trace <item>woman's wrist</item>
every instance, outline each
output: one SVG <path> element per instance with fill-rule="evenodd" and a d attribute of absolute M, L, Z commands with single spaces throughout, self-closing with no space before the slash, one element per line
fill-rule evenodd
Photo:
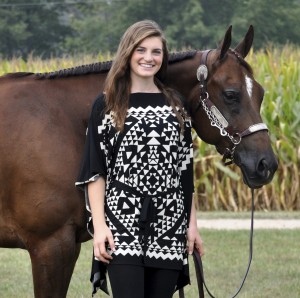
<path fill-rule="evenodd" d="M 106 224 L 105 220 L 96 220 L 98 221 L 93 221 L 94 230 L 104 230 L 102 229 L 107 228 L 107 222 Z"/>

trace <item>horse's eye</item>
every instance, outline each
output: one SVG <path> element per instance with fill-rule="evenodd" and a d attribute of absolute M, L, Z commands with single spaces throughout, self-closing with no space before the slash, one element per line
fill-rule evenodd
<path fill-rule="evenodd" d="M 239 92 L 232 90 L 227 90 L 226 92 L 225 90 L 223 94 L 225 103 L 232 104 L 239 102 L 240 99 Z"/>

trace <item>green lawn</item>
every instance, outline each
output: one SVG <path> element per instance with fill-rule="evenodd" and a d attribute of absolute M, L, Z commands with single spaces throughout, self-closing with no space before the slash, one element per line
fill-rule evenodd
<path fill-rule="evenodd" d="M 252 265 L 243 289 L 238 297 L 257 298 L 296 298 L 300 297 L 300 260 L 299 256 L 300 230 L 255 230 L 254 235 L 254 251 Z M 238 287 L 244 274 L 248 260 L 248 251 L 249 233 L 245 231 L 227 231 L 203 230 L 202 234 L 205 244 L 206 253 L 203 262 L 206 280 L 211 292 L 218 298 L 225 298 L 230 297 Z M 34 296 L 31 283 L 31 270 L 28 252 L 17 249 L 0 249 L 0 298 L 20 297 L 25 298 Z M 91 287 L 89 281 L 90 265 L 92 244 L 91 241 L 84 244 L 71 281 L 68 297 L 91 297 Z M 186 288 L 186 298 L 196 298 L 194 272 L 192 272 L 192 285 Z M 99 292 L 95 297 L 110 297 Z M 173 296 L 177 298 L 178 294 Z"/>

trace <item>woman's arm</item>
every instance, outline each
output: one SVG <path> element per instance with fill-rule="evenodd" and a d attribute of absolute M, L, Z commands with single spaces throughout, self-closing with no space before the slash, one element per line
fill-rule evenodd
<path fill-rule="evenodd" d="M 105 190 L 105 180 L 102 176 L 95 181 L 88 184 L 88 189 L 89 201 L 91 209 L 94 229 L 93 245 L 94 247 L 94 256 L 101 261 L 107 263 L 113 258 L 107 253 L 105 244 L 108 242 L 111 249 L 114 251 L 115 247 L 112 234 L 110 228 L 106 225 L 105 218 L 104 206 Z"/>
<path fill-rule="evenodd" d="M 204 254 L 204 249 L 203 242 L 197 228 L 197 223 L 196 210 L 194 201 L 194 197 L 192 200 L 190 219 L 189 226 L 187 233 L 188 243 L 188 251 L 191 255 L 195 247 L 201 256 L 205 255 Z"/>

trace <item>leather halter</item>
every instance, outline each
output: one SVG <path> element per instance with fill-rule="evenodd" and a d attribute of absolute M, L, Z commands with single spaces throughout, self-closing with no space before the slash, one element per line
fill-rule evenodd
<path fill-rule="evenodd" d="M 209 54 L 212 50 L 207 50 L 202 53 L 200 64 L 197 70 L 197 78 L 199 82 L 200 92 L 200 98 L 197 104 L 194 114 L 196 114 L 200 107 L 202 106 L 210 121 L 211 126 L 214 126 L 220 129 L 220 134 L 229 138 L 232 143 L 232 148 L 226 148 L 223 154 L 223 164 L 228 165 L 234 163 L 234 156 L 235 150 L 237 145 L 241 142 L 242 138 L 262 130 L 268 131 L 267 125 L 264 123 L 258 123 L 251 125 L 247 128 L 241 132 L 237 131 L 233 132 L 232 126 L 230 126 L 227 120 L 219 110 L 209 98 L 209 95 L 207 89 L 207 80 L 208 76 L 207 59 Z M 230 51 L 237 55 L 234 50 L 231 49 Z"/>
<path fill-rule="evenodd" d="M 200 65 L 197 70 L 197 78 L 200 84 L 200 98 L 197 104 L 194 114 L 196 114 L 200 107 L 202 106 L 210 121 L 212 126 L 219 128 L 221 136 L 228 136 L 234 146 L 230 149 L 226 147 L 223 157 L 223 161 L 226 166 L 234 162 L 234 154 L 236 146 L 240 143 L 243 137 L 250 135 L 259 131 L 265 130 L 268 131 L 267 125 L 263 123 L 259 123 L 251 125 L 246 129 L 241 132 L 230 133 L 230 127 L 226 119 L 209 98 L 209 95 L 207 91 L 207 79 L 208 75 L 207 58 L 211 50 L 207 50 L 202 53 Z M 238 295 L 242 288 L 249 272 L 251 264 L 253 252 L 253 241 L 254 219 L 254 189 L 251 189 L 252 198 L 251 211 L 251 221 L 249 243 L 249 256 L 248 265 L 240 286 L 232 297 L 234 298 Z M 195 264 L 197 281 L 199 293 L 199 298 L 204 298 L 203 284 L 207 292 L 211 298 L 215 298 L 209 290 L 205 282 L 203 269 L 200 255 L 195 250 L 193 254 Z M 184 298 L 183 288 L 179 292 L 179 297 Z M 239 56 L 235 51 L 230 49 L 238 58 Z M 229 162 L 225 160 L 229 158 Z"/>

